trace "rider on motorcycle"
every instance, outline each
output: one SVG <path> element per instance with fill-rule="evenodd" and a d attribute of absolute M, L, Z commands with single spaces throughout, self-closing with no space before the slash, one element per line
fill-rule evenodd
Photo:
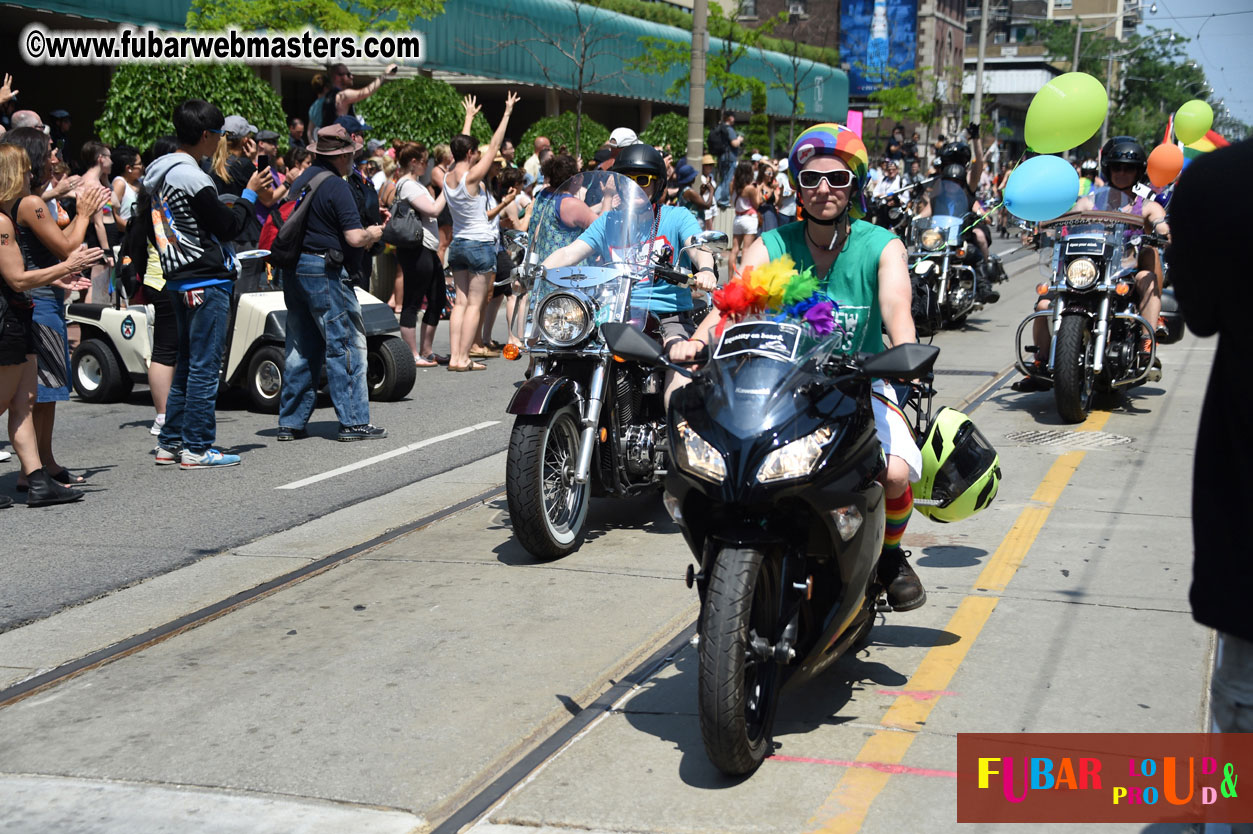
<path fill-rule="evenodd" d="M 978 136 L 978 125 L 972 123 L 967 129 L 974 147 L 973 165 L 971 147 L 961 142 L 948 142 L 940 151 L 939 178 L 933 183 L 926 202 L 918 213 L 919 217 L 946 215 L 961 218 L 964 224 L 977 223 L 970 234 L 981 255 L 977 285 L 977 301 L 993 303 L 999 300 L 999 293 L 991 287 L 990 235 L 984 222 L 978 220 L 985 210 L 975 195 L 984 167 L 983 148 Z"/>
<path fill-rule="evenodd" d="M 1102 177 L 1108 185 L 1096 187 L 1075 203 L 1075 210 L 1122 212 L 1142 217 L 1149 231 L 1169 238 L 1169 228 L 1163 206 L 1133 191 L 1144 178 L 1147 168 L 1147 156 L 1142 146 L 1132 136 L 1115 136 L 1106 142 L 1100 152 L 1100 169 Z M 1159 333 L 1165 332 L 1165 324 L 1160 315 L 1161 307 L 1162 269 L 1160 253 L 1152 246 L 1142 246 L 1136 260 L 1137 271 L 1135 278 L 1139 299 L 1139 312 L 1146 321 L 1156 324 Z M 1051 342 L 1048 318 L 1040 317 L 1033 324 L 1033 335 L 1036 348 L 1036 364 L 1043 364 L 1049 353 Z M 1026 376 L 1013 385 L 1014 390 L 1027 391 L 1047 389 L 1048 384 Z M 1048 310 L 1052 304 L 1049 300 L 1043 299 L 1035 305 L 1037 310 Z M 1151 346 L 1146 336 L 1142 349 L 1147 353 Z M 1155 358 L 1154 367 L 1160 369 L 1160 359 Z"/>
<path fill-rule="evenodd" d="M 843 351 L 879 353 L 885 349 L 882 334 L 885 329 L 892 345 L 915 342 L 907 252 L 901 240 L 889 231 L 865 221 L 868 156 L 860 138 L 846 127 L 828 123 L 809 128 L 798 137 L 788 157 L 788 171 L 804 210 L 804 220 L 767 231 L 746 251 L 743 268 L 760 266 L 788 254 L 799 271 L 812 267 L 823 291 L 838 303 L 837 319 L 845 332 Z M 883 553 L 879 562 L 879 577 L 886 587 L 888 600 L 895 611 L 913 610 L 926 602 L 925 590 L 899 544 L 914 505 L 910 484 L 920 479 L 922 456 L 890 387 L 876 381 L 872 403 L 878 436 L 886 458 L 886 468 L 879 478 L 886 491 L 887 526 Z M 678 363 L 691 359 L 709 343 L 710 336 L 721 315 L 715 310 L 705 318 L 691 340 L 672 345 L 669 356 Z"/>
<path fill-rule="evenodd" d="M 703 230 L 692 214 L 684 208 L 659 204 L 666 192 L 667 168 L 663 155 L 650 145 L 638 143 L 623 148 L 611 171 L 633 179 L 650 202 L 639 205 L 618 205 L 614 210 L 603 213 L 572 243 L 551 253 L 542 263 L 545 268 L 572 266 L 594 255 L 608 262 L 625 257 L 656 263 L 661 257 L 663 266 L 681 270 L 693 263 L 696 288 L 709 292 L 717 288 L 717 275 L 712 254 L 700 249 L 687 250 L 675 263 L 678 252 Z M 687 339 L 696 327 L 692 318 L 693 302 L 690 289 L 653 278 L 639 285 L 632 293 L 631 306 L 649 310 L 660 317 L 663 346 Z M 623 212 L 648 212 L 652 218 L 650 239 L 639 243 L 639 252 L 627 253 L 609 251 L 606 242 L 617 237 L 606 233 L 607 224 L 622 222 Z M 667 402 L 673 389 L 678 387 L 677 375 L 668 372 L 665 397 Z"/>

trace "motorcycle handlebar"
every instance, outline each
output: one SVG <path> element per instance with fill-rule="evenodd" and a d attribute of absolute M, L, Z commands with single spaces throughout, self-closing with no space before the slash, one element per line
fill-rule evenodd
<path fill-rule="evenodd" d="M 655 276 L 672 284 L 678 286 L 685 287 L 689 285 L 692 279 L 691 274 L 680 270 L 672 269 L 658 265 L 654 265 L 653 270 Z"/>

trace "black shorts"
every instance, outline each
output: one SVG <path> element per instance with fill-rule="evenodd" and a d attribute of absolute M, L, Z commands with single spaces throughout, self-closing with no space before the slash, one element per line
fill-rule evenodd
<path fill-rule="evenodd" d="M 0 366 L 24 365 L 28 357 L 36 353 L 36 349 L 31 308 L 15 308 L 9 306 L 0 322 Z"/>
<path fill-rule="evenodd" d="M 179 342 L 177 325 L 172 299 L 166 290 L 157 290 L 149 286 L 144 286 L 144 301 L 154 307 L 154 323 L 151 362 L 173 367 L 177 364 Z"/>
<path fill-rule="evenodd" d="M 515 265 L 513 258 L 508 252 L 498 251 L 496 255 L 497 267 L 495 277 L 495 284 L 491 297 L 513 296 L 512 276 Z"/>

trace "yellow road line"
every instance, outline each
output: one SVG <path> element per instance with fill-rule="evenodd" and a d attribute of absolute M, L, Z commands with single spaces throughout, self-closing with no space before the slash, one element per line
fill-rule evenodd
<path fill-rule="evenodd" d="M 932 647 L 906 685 L 907 690 L 945 691 L 998 602 L 989 592 L 1002 592 L 1020 565 L 1085 454 L 1082 450 L 1062 454 L 1052 466 L 1032 496 L 1032 506 L 1025 507 L 977 579 L 973 593 L 965 597 L 943 630 L 959 637 L 952 644 Z M 874 800 L 886 785 L 891 773 L 869 768 L 849 768 L 823 803 L 806 824 L 806 834 L 850 834 L 859 831 Z M 917 734 L 940 698 L 920 699 L 902 695 L 893 701 L 881 722 L 884 729 L 878 730 L 864 743 L 855 761 L 900 764 Z M 1074 431 L 1100 431 L 1110 417 L 1109 412 L 1095 412 Z"/>

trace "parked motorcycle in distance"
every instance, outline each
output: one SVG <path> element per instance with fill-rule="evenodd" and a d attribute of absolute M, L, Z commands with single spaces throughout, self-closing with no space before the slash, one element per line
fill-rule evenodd
<path fill-rule="evenodd" d="M 1036 237 L 1040 252 L 1040 268 L 1050 280 L 1037 286 L 1037 292 L 1052 301 L 1050 309 L 1033 312 L 1022 321 L 1016 335 L 1016 367 L 1027 376 L 1052 383 L 1059 415 L 1070 423 L 1085 421 L 1097 395 L 1112 395 L 1161 375 L 1154 368 L 1157 345 L 1155 327 L 1139 315 L 1134 260 L 1125 267 L 1129 252 L 1137 245 L 1160 245 L 1163 238 L 1143 234 L 1143 218 L 1119 212 L 1084 211 L 1071 213 L 1041 224 Z M 1041 366 L 1031 360 L 1038 357 L 1038 345 L 1023 346 L 1023 333 L 1038 319 L 1047 318 L 1052 336 L 1049 354 Z"/>
<path fill-rule="evenodd" d="M 601 333 L 610 323 L 627 323 L 652 340 L 660 339 L 659 315 L 631 304 L 632 290 L 641 283 L 662 280 L 684 285 L 692 276 L 657 262 L 658 251 L 652 249 L 653 212 L 629 212 L 626 206 L 649 206 L 648 198 L 632 179 L 609 171 L 579 174 L 580 182 L 564 184 L 556 193 L 587 196 L 599 207 L 605 193 L 616 194 L 615 222 L 605 224 L 605 251 L 613 254 L 593 253 L 583 264 L 547 270 L 538 265 L 552 252 L 544 250 L 545 224 L 561 222 L 555 211 L 538 212 L 532 219 L 533 234 L 511 233 L 513 244 L 527 250 L 519 273 L 531 296 L 523 341 L 533 361 L 530 378 L 518 389 L 507 409 L 515 418 L 507 457 L 506 488 L 511 525 L 516 538 L 528 552 L 541 559 L 556 559 L 578 549 L 584 537 L 589 500 L 594 496 L 627 496 L 659 488 L 667 469 L 663 370 L 652 365 L 616 361 Z M 726 234 L 703 231 L 693 245 L 708 249 L 726 248 Z M 677 265 L 680 252 L 668 261 Z"/>
<path fill-rule="evenodd" d="M 819 338 L 797 324 L 759 320 L 729 326 L 702 371 L 694 373 L 669 364 L 656 344 L 625 324 L 602 328 L 613 352 L 646 367 L 670 367 L 694 379 L 672 396 L 668 427 L 674 465 L 666 477 L 665 506 L 680 528 L 700 568 L 688 570 L 688 585 L 696 585 L 700 596 L 698 709 L 704 744 L 711 761 L 727 775 L 751 774 L 770 752 L 772 729 L 781 689 L 813 678 L 870 634 L 881 589 L 875 570 L 884 538 L 884 490 L 875 478 L 885 466 L 871 407 L 871 379 L 924 380 L 927 392 L 939 347 L 909 343 L 875 355 L 838 355 L 842 332 Z"/>

